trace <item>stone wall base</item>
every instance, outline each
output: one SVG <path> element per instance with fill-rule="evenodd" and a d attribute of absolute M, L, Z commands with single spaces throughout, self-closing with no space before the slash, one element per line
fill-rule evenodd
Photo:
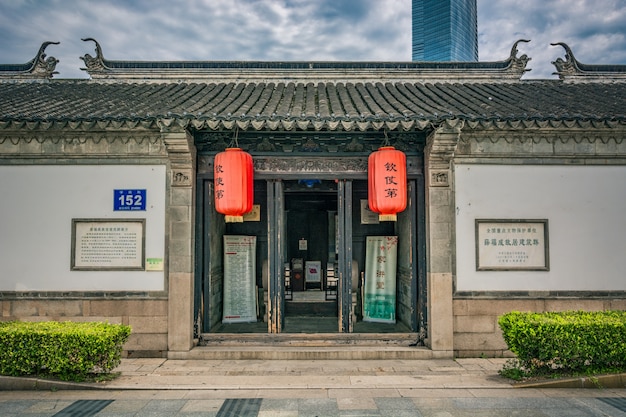
<path fill-rule="evenodd" d="M 167 298 L 149 299 L 57 299 L 17 298 L 0 300 L 1 320 L 40 321 L 100 321 L 130 325 L 132 329 L 131 335 L 124 347 L 123 357 L 168 357 L 168 302 Z M 454 298 L 453 303 L 453 351 L 455 357 L 514 357 L 508 350 L 497 323 L 498 317 L 513 310 L 542 312 L 547 311 L 584 310 L 592 311 L 609 310 L 626 310 L 626 299 L 606 297 L 573 298 L 515 298 L 511 299 L 493 298 Z"/>
<path fill-rule="evenodd" d="M 607 297 L 571 298 L 543 298 L 539 299 L 525 298 L 516 299 L 490 298 L 471 299 L 467 298 L 454 298 L 453 303 L 454 333 L 454 347 L 455 357 L 515 357 L 508 349 L 497 322 L 498 317 L 511 311 L 529 311 L 536 312 L 582 310 L 591 311 L 614 310 L 626 310 L 626 299 Z"/>
<path fill-rule="evenodd" d="M 167 308 L 168 300 L 163 298 L 155 299 L 49 299 L 17 298 L 0 300 L 0 310 L 2 314 L 1 321 L 48 321 L 101 322 L 130 325 L 132 330 L 128 341 L 124 346 L 123 357 L 167 357 Z"/>

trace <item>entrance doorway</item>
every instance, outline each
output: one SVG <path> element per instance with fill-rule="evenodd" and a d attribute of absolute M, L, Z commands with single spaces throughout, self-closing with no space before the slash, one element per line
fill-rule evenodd
<path fill-rule="evenodd" d="M 418 330 L 418 315 L 424 310 L 419 301 L 417 250 L 421 245 L 417 238 L 416 181 L 408 181 L 409 203 L 407 210 L 398 214 L 398 222 L 378 222 L 365 212 L 367 203 L 367 181 L 363 179 L 333 180 L 325 179 L 311 183 L 297 179 L 257 179 L 255 183 L 255 215 L 241 223 L 224 223 L 224 217 L 213 209 L 213 184 L 211 180 L 204 181 L 199 199 L 201 218 L 199 231 L 201 254 L 197 278 L 198 324 L 199 333 L 207 335 L 211 333 L 308 333 L 312 334 L 347 333 L 409 333 Z M 366 273 L 367 239 L 372 236 L 397 236 L 398 242 L 396 285 L 396 323 L 382 323 L 363 320 L 363 284 Z M 248 322 L 228 323 L 224 321 L 226 276 L 224 242 L 226 236 L 251 236 L 256 240 L 256 259 L 251 286 L 257 286 L 257 311 L 255 319 Z"/>
<path fill-rule="evenodd" d="M 284 182 L 285 243 L 284 272 L 285 285 L 284 292 L 285 306 L 284 310 L 285 316 L 284 332 L 311 333 L 327 333 L 338 332 L 338 306 L 336 270 L 337 266 L 336 234 L 337 222 L 337 183 L 331 180 L 293 180 Z"/>

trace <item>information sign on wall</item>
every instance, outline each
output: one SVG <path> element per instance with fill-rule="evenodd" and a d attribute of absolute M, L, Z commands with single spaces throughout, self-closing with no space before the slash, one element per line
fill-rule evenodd
<path fill-rule="evenodd" d="M 72 239 L 71 270 L 145 270 L 145 219 L 72 219 Z"/>
<path fill-rule="evenodd" d="M 476 219 L 476 267 L 478 271 L 497 270 L 534 270 L 545 271 L 549 270 L 548 219 L 534 220 Z"/>

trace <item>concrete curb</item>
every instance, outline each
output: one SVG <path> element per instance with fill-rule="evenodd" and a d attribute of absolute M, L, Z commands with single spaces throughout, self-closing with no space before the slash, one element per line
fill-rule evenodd
<path fill-rule="evenodd" d="M 626 388 L 626 373 L 616 374 L 601 375 L 590 377 L 581 377 L 534 381 L 528 382 L 518 382 L 511 384 L 515 388 L 593 388 L 598 389 L 613 388 L 622 389 Z"/>
<path fill-rule="evenodd" d="M 214 389 L 225 390 L 227 387 L 203 387 L 184 385 L 179 386 L 165 385 L 147 385 L 143 386 L 119 385 L 120 386 L 95 383 L 82 383 L 61 381 L 29 377 L 20 377 L 0 376 L 0 391 L 23 391 L 40 390 L 44 391 L 67 390 L 173 390 L 182 389 L 186 390 L 201 389 Z M 573 388 L 596 389 L 626 389 L 626 373 L 620 374 L 601 375 L 596 377 L 583 377 L 525 382 L 511 382 L 511 388 L 558 388 L 569 389 Z M 487 387 L 482 386 L 471 386 L 475 389 Z M 260 389 L 260 387 L 247 387 L 251 389 Z M 241 389 L 241 387 L 233 387 L 232 389 Z M 461 388 L 459 386 L 449 388 Z M 492 389 L 496 387 L 488 387 Z"/>
<path fill-rule="evenodd" d="M 244 384 L 240 385 L 223 385 L 205 386 L 193 384 L 168 384 L 164 383 L 140 384 L 125 383 L 117 385 L 108 385 L 108 383 L 80 383 L 49 380 L 38 378 L 0 376 L 0 391 L 60 391 L 83 390 L 112 391 L 185 391 L 201 390 L 218 391 L 262 391 L 266 390 L 277 391 L 292 390 L 296 391 L 309 390 L 344 390 L 348 391 L 385 389 L 408 390 L 445 390 L 482 389 L 511 389 L 512 385 L 487 385 L 470 383 L 446 384 L 435 383 L 431 385 L 418 384 L 413 386 L 405 385 L 396 386 L 392 384 L 351 386 L 328 385 L 330 386 L 289 385 L 291 384 L 266 386 Z"/>
<path fill-rule="evenodd" d="M 44 379 L 32 377 L 22 377 L 0 376 L 0 391 L 16 391 L 43 390 L 47 391 L 62 390 L 97 390 L 106 389 L 107 387 L 98 385 L 95 383 L 81 383 Z"/>

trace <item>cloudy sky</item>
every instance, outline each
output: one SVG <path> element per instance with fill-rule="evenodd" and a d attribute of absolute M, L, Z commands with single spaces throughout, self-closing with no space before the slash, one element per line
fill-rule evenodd
<path fill-rule="evenodd" d="M 80 41 L 85 37 L 95 38 L 101 44 L 105 58 L 113 60 L 171 60 L 372 61 L 411 61 L 411 0 L 0 0 L 0 64 L 25 63 L 34 57 L 43 41 L 60 41 L 61 45 L 50 45 L 46 52 L 60 60 L 55 78 L 87 78 L 80 57 L 87 53 L 94 55 L 94 44 Z M 520 44 L 519 52 L 532 58 L 528 66 L 533 69 L 524 78 L 554 78 L 552 61 L 564 55 L 563 48 L 549 45 L 555 42 L 567 42 L 579 62 L 626 64 L 626 0 L 478 0 L 479 59 L 484 62 L 507 59 L 514 41 L 523 38 L 532 40 L 529 44 Z"/>

